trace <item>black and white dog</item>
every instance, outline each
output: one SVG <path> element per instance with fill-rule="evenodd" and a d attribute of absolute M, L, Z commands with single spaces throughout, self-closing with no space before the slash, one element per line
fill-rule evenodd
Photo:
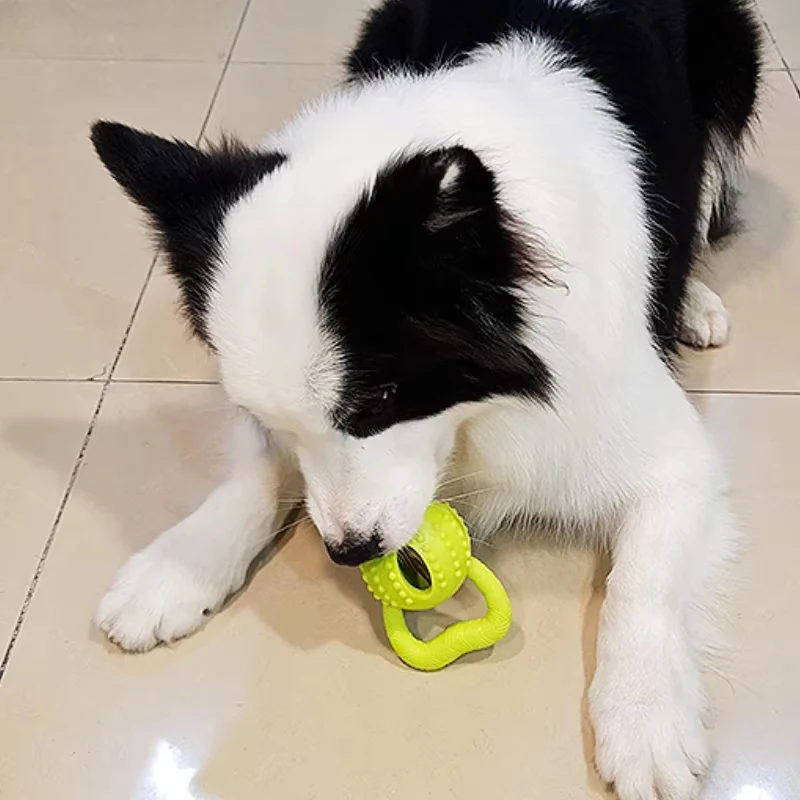
<path fill-rule="evenodd" d="M 738 537 L 726 506 L 724 476 L 701 422 L 676 382 L 669 364 L 680 340 L 701 348 L 722 344 L 728 336 L 728 316 L 719 298 L 692 273 L 706 249 L 732 229 L 735 169 L 754 114 L 760 70 L 759 28 L 745 0 L 389 0 L 370 14 L 347 61 L 348 80 L 254 150 L 231 141 L 207 152 L 114 123 L 96 123 L 92 142 L 110 173 L 147 213 L 167 255 L 195 333 L 217 354 L 224 388 L 241 413 L 235 423 L 230 473 L 198 510 L 131 559 L 99 606 L 98 624 L 125 650 L 144 650 L 192 633 L 243 583 L 248 566 L 272 535 L 281 491 L 300 492 L 335 562 L 352 566 L 407 543 L 436 493 L 471 496 L 460 510 L 482 538 L 504 524 L 546 521 L 569 535 L 606 547 L 612 556 L 590 700 L 598 769 L 624 800 L 694 798 L 708 761 L 701 666 L 712 635 L 705 621 L 722 568 Z"/>

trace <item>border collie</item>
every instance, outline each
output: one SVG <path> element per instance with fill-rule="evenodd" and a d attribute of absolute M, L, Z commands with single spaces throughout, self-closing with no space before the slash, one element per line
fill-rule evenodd
<path fill-rule="evenodd" d="M 561 536 L 606 548 L 612 556 L 590 697 L 598 770 L 624 800 L 694 798 L 708 764 L 702 665 L 712 635 L 706 620 L 723 565 L 738 540 L 725 500 L 725 477 L 708 436 L 670 369 L 679 341 L 701 348 L 725 343 L 729 322 L 723 303 L 692 271 L 734 224 L 735 171 L 755 115 L 760 69 L 760 35 L 754 14 L 744 0 L 387 0 L 369 15 L 348 58 L 346 81 L 254 149 L 231 140 L 207 151 L 108 121 L 94 124 L 93 145 L 112 176 L 147 214 L 175 276 L 193 332 L 218 356 L 222 383 L 237 411 L 229 473 L 198 510 L 130 559 L 99 606 L 97 622 L 125 650 L 139 651 L 191 634 L 243 584 L 249 565 L 273 534 L 282 492 L 300 493 L 333 561 L 352 566 L 406 544 L 436 494 L 469 496 L 459 510 L 482 538 L 503 526 L 550 523 Z"/>

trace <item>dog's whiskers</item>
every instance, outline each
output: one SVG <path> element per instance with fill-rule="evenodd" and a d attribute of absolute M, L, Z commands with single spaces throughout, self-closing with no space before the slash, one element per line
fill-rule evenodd
<path fill-rule="evenodd" d="M 478 489 L 446 497 L 440 498 L 443 502 L 449 502 L 477 496 L 491 492 L 495 490 L 494 487 L 487 487 Z"/>
<path fill-rule="evenodd" d="M 271 533 L 269 538 L 274 538 L 278 536 L 282 533 L 294 527 L 297 527 L 303 523 L 311 519 L 310 515 L 306 514 L 299 518 L 292 520 Z"/>
<path fill-rule="evenodd" d="M 305 500 L 305 498 L 287 498 L 281 497 L 276 501 L 276 505 L 283 506 L 291 505 L 295 505 L 300 506 Z"/>
<path fill-rule="evenodd" d="M 486 470 L 482 470 L 455 476 L 443 481 L 438 484 L 438 491 L 449 485 L 462 481 L 466 481 L 479 476 L 488 474 Z"/>

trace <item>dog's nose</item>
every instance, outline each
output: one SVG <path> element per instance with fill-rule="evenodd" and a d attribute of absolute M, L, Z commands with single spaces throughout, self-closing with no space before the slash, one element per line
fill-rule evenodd
<path fill-rule="evenodd" d="M 384 551 L 380 534 L 376 529 L 366 534 L 347 528 L 342 543 L 335 543 L 325 542 L 326 548 L 332 561 L 337 564 L 347 566 L 357 566 L 383 555 Z"/>

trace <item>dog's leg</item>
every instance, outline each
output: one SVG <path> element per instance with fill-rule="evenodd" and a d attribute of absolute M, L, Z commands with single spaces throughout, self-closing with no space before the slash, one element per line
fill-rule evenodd
<path fill-rule="evenodd" d="M 598 641 L 597 669 L 590 691 L 590 712 L 596 736 L 596 761 L 601 777 L 614 784 L 621 800 L 689 800 L 696 797 L 709 761 L 703 721 L 707 706 L 701 671 L 702 657 L 709 644 L 705 613 L 710 607 L 718 571 L 735 541 L 735 528 L 729 523 L 717 472 L 702 449 L 689 448 L 669 461 L 626 515 L 612 548 L 613 568 L 609 576 Z"/>
<path fill-rule="evenodd" d="M 737 151 L 725 147 L 724 140 L 717 142 L 717 149 L 726 156 L 723 160 L 713 152 L 707 159 L 705 174 L 698 210 L 698 257 L 705 261 L 710 255 L 712 250 L 736 231 L 738 226 L 736 210 L 737 196 L 736 192 L 738 156 Z M 730 316 L 721 298 L 696 275 L 690 275 L 687 281 L 679 328 L 679 338 L 681 342 L 697 349 L 720 347 L 728 342 L 730 327 Z"/>
<path fill-rule="evenodd" d="M 698 278 L 690 276 L 687 281 L 678 337 L 683 343 L 699 349 L 722 346 L 728 341 L 730 328 L 730 316 L 720 297 Z"/>
<path fill-rule="evenodd" d="M 249 565 L 270 539 L 276 515 L 278 491 L 285 477 L 285 466 L 282 454 L 273 441 L 248 417 L 242 415 L 235 420 L 232 435 L 232 463 L 228 476 L 194 513 L 164 533 L 145 549 L 131 557 L 118 573 L 111 588 L 101 601 L 96 616 L 96 623 L 124 650 L 146 651 L 161 642 L 167 643 L 193 633 L 243 584 Z"/>

